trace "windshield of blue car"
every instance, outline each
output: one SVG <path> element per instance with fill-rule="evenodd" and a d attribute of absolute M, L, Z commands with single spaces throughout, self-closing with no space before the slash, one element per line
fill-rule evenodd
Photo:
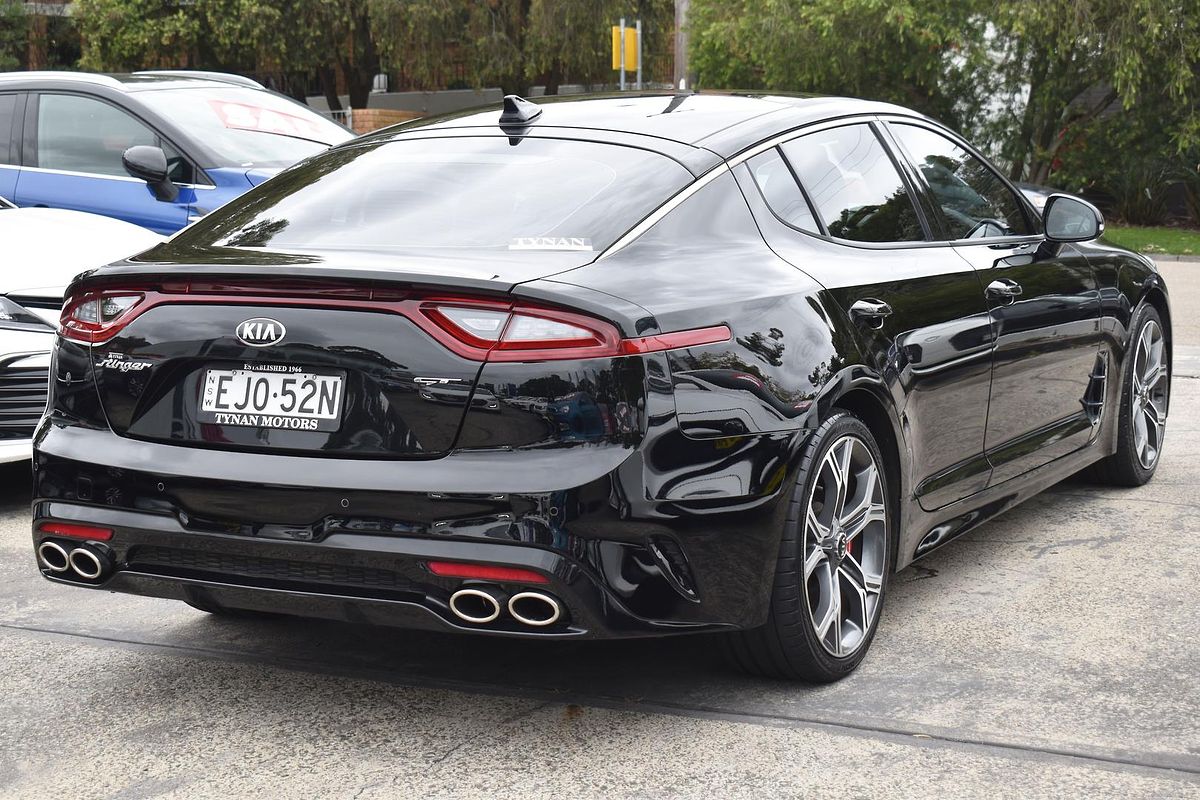
<path fill-rule="evenodd" d="M 285 167 L 352 137 L 352 132 L 302 105 L 270 92 L 240 87 L 210 88 L 165 89 L 140 92 L 138 96 L 147 106 L 185 130 L 215 154 L 223 162 L 215 166 L 257 168 Z"/>
<path fill-rule="evenodd" d="M 417 249 L 481 249 L 512 251 L 601 251 L 694 178 L 676 161 L 649 150 L 598 143 L 528 137 L 514 146 L 505 135 L 410 140 L 345 146 L 293 168 L 196 224 L 175 241 L 187 245 L 266 248 L 284 250 L 350 250 L 382 252 Z"/>

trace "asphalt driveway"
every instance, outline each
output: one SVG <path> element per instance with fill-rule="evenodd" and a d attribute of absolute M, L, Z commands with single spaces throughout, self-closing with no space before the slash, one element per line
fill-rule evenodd
<path fill-rule="evenodd" d="M 1111 490 L 1072 479 L 912 566 L 897 576 L 873 650 L 857 674 L 835 686 L 814 688 L 744 677 L 727 671 L 708 639 L 554 645 L 456 637 L 288 619 L 241 621 L 215 619 L 180 604 L 54 586 L 39 578 L 30 546 L 26 468 L 0 468 L 0 796 L 5 797 L 697 797 L 1200 797 L 1200 262 L 1162 264 L 1172 292 L 1177 362 L 1166 449 L 1156 480 L 1138 490 Z"/>

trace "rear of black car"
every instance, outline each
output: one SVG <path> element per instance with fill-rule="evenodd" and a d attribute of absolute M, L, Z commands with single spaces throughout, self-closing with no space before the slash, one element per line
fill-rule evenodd
<path fill-rule="evenodd" d="M 403 626 L 556 637 L 651 634 L 747 623 L 754 604 L 698 603 L 697 584 L 705 581 L 718 601 L 738 597 L 737 576 L 710 544 L 728 521 L 691 532 L 647 500 L 656 452 L 679 438 L 664 351 L 729 339 L 726 326 L 663 333 L 636 305 L 597 292 L 542 280 L 536 298 L 522 286 L 587 262 L 695 177 L 679 163 L 650 149 L 591 142 L 475 135 L 346 145 L 289 170 L 140 259 L 97 271 L 72 286 L 52 366 L 50 405 L 35 442 L 34 541 L 43 575 L 58 582 L 183 600 L 206 610 L 253 609 Z"/>

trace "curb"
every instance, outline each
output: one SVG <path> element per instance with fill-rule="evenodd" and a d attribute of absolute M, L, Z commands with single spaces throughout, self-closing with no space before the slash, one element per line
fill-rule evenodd
<path fill-rule="evenodd" d="M 1200 263 L 1200 255 L 1184 255 L 1164 254 L 1149 252 L 1141 252 L 1139 254 L 1152 259 L 1157 262 L 1196 262 Z"/>

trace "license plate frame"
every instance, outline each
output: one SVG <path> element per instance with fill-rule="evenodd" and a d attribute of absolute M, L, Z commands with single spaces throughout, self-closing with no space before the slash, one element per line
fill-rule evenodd
<path fill-rule="evenodd" d="M 199 377 L 198 420 L 203 423 L 261 430 L 315 431 L 332 432 L 340 429 L 346 390 L 346 376 L 343 371 L 314 369 L 293 365 L 275 365 L 242 364 L 238 366 L 220 366 L 206 367 Z M 265 386 L 266 398 L 260 396 L 259 390 Z M 290 399 L 290 408 L 283 409 Z"/>

